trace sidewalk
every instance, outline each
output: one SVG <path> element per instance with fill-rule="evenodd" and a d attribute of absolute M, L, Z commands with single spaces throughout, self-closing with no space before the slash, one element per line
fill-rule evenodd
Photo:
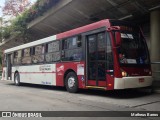
<path fill-rule="evenodd" d="M 160 87 L 158 88 L 154 88 L 153 92 L 158 93 L 160 93 Z"/>

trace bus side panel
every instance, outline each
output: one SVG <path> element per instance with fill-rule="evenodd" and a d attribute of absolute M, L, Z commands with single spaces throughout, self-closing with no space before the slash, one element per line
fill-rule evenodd
<path fill-rule="evenodd" d="M 56 83 L 56 75 L 55 66 L 57 65 L 53 64 L 48 64 L 44 65 L 39 65 L 25 66 L 13 67 L 14 74 L 17 70 L 19 72 L 20 76 L 20 82 L 27 83 L 39 84 L 48 85 L 54 85 L 55 87 Z"/>
<path fill-rule="evenodd" d="M 64 63 L 58 63 L 56 66 L 56 75 L 57 81 L 56 79 L 57 86 L 64 86 L 64 74 L 69 70 L 73 70 L 76 74 L 77 75 L 79 88 L 85 88 L 85 79 L 84 66 L 84 62 L 68 62 Z"/>
<path fill-rule="evenodd" d="M 56 66 L 56 77 L 57 79 L 56 80 L 57 86 L 64 86 L 64 64 L 62 63 L 57 63 Z"/>

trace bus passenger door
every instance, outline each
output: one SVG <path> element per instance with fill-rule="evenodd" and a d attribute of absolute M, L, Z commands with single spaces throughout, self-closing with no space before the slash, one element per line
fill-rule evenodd
<path fill-rule="evenodd" d="M 87 65 L 86 69 L 87 73 L 86 80 L 86 86 L 96 88 L 101 88 L 101 87 L 105 89 L 107 80 L 106 79 L 106 49 L 105 32 L 100 32 L 102 33 L 98 33 L 86 36 L 86 51 L 87 49 L 86 59 Z"/>
<path fill-rule="evenodd" d="M 8 54 L 7 57 L 7 71 L 6 69 L 7 75 L 7 80 L 11 80 L 12 74 L 12 69 L 11 58 L 11 54 Z"/>

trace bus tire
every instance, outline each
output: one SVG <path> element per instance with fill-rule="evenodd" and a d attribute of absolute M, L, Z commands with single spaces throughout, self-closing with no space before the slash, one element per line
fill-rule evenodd
<path fill-rule="evenodd" d="M 14 82 L 16 86 L 20 86 L 20 77 L 18 71 L 16 74 L 15 72 L 14 78 Z"/>
<path fill-rule="evenodd" d="M 65 80 L 65 85 L 68 92 L 72 93 L 76 93 L 78 90 L 78 82 L 77 75 L 73 72 L 69 72 L 66 77 Z"/>

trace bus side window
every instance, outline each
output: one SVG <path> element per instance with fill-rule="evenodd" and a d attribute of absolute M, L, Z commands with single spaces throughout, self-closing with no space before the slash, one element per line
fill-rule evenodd
<path fill-rule="evenodd" d="M 45 49 L 44 51 L 44 45 L 39 45 L 32 48 L 32 63 L 40 63 L 44 62 L 44 53 Z"/>
<path fill-rule="evenodd" d="M 22 56 L 22 51 L 21 50 L 17 50 L 19 51 L 15 51 L 13 54 L 13 57 L 12 56 L 11 54 L 11 61 L 12 59 L 13 58 L 13 63 L 15 65 L 21 64 L 21 56 L 22 58 L 21 54 Z"/>
<path fill-rule="evenodd" d="M 62 48 L 63 50 L 68 48 L 68 44 L 67 39 L 66 39 L 62 41 Z"/>
<path fill-rule="evenodd" d="M 31 62 L 31 48 L 25 48 L 27 49 L 23 49 L 22 54 L 23 55 L 22 60 L 22 64 L 30 64 Z"/>
<path fill-rule="evenodd" d="M 76 37 L 71 37 L 63 40 L 62 43 L 62 47 L 63 51 L 65 49 L 73 49 L 79 47 L 83 46 L 82 45 L 81 40 L 81 36 L 74 36 Z"/>
<path fill-rule="evenodd" d="M 81 36 L 73 36 L 75 37 L 71 37 L 66 39 L 62 41 L 62 60 L 65 61 L 80 61 L 82 58 L 82 50 L 81 46 L 82 46 L 81 40 Z"/>
<path fill-rule="evenodd" d="M 35 55 L 35 47 L 33 47 L 32 50 L 32 55 Z"/>
<path fill-rule="evenodd" d="M 55 62 L 60 60 L 60 42 L 59 41 L 56 41 L 46 44 L 46 55 L 45 56 L 46 62 Z"/>
<path fill-rule="evenodd" d="M 78 36 L 77 43 L 77 47 L 81 47 L 82 45 L 82 40 L 81 36 Z"/>

